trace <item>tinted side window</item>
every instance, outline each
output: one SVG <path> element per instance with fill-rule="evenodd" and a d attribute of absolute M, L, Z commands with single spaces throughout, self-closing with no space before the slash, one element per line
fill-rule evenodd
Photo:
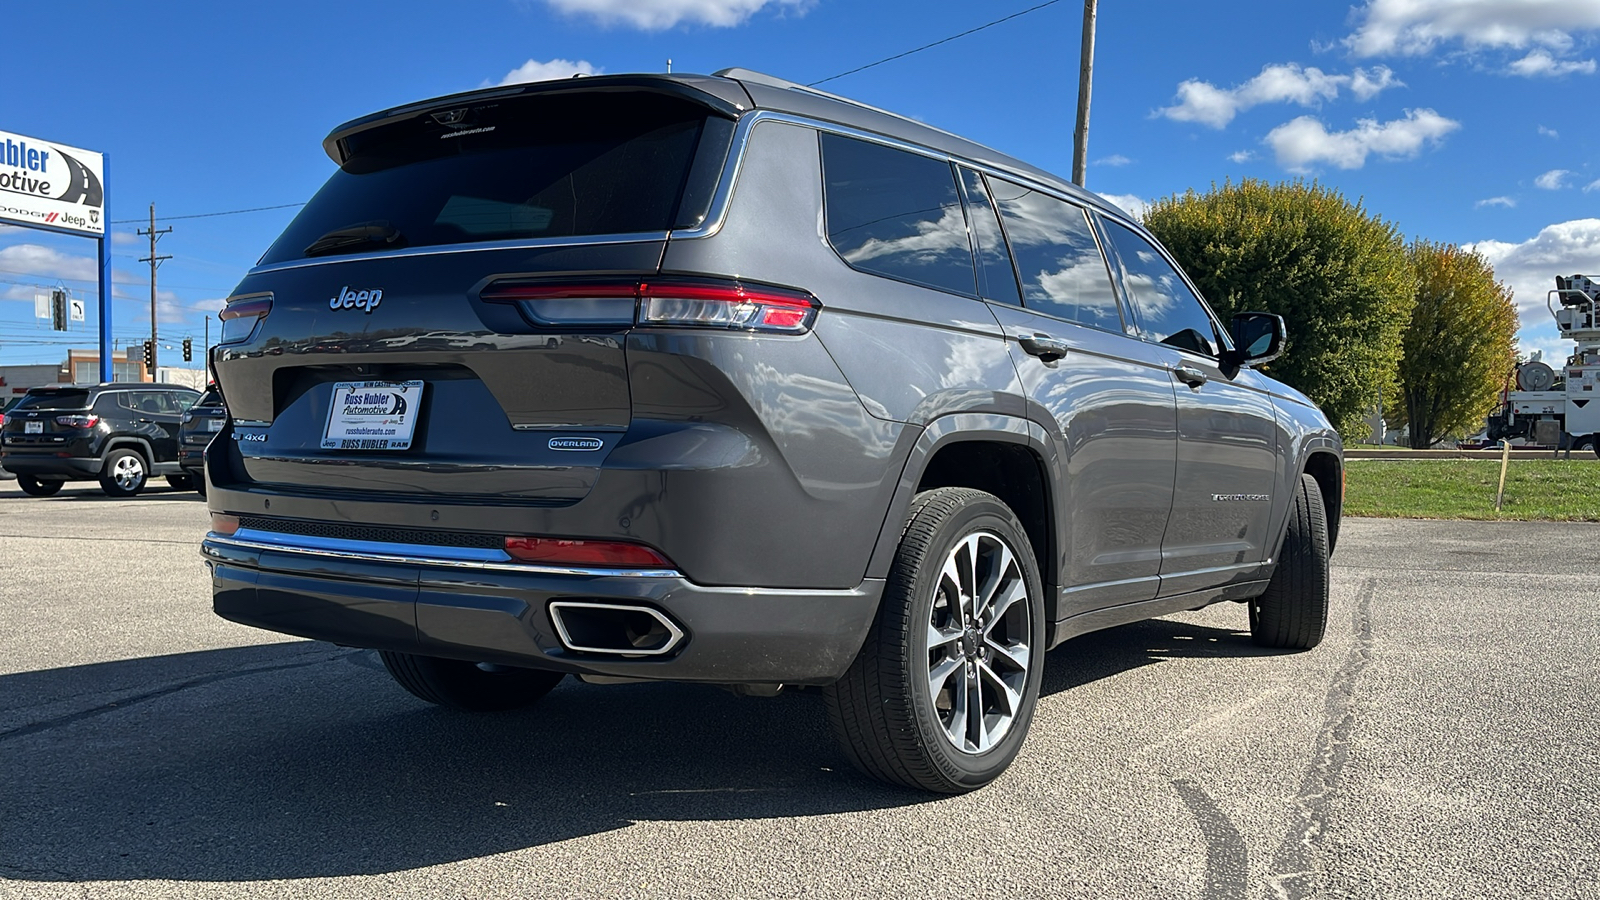
<path fill-rule="evenodd" d="M 1122 260 L 1129 299 L 1141 331 L 1147 338 L 1205 355 L 1216 356 L 1219 348 L 1219 339 L 1211 319 L 1199 297 L 1193 293 L 1175 269 L 1149 241 L 1122 225 L 1107 220 L 1107 233 Z"/>
<path fill-rule="evenodd" d="M 826 194 L 826 225 L 831 246 L 852 266 L 865 271 L 971 296 L 976 288 L 973 261 L 965 219 L 952 168 L 948 163 L 865 141 L 824 133 L 821 138 Z"/>
<path fill-rule="evenodd" d="M 1049 195 L 997 179 L 989 179 L 994 200 L 1000 211 L 1022 281 L 1024 305 L 1038 311 L 1098 328 L 1122 331 L 1122 320 L 1110 274 L 1083 209 Z"/>
<path fill-rule="evenodd" d="M 991 201 L 982 174 L 966 169 L 960 169 L 962 182 L 966 191 L 976 253 L 980 296 L 1008 304 L 1020 305 L 1021 297 L 1010 255 L 1006 245 L 998 216 Z"/>

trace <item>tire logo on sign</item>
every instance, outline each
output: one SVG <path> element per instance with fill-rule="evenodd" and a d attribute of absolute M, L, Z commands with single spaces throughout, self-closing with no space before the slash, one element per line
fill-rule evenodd
<path fill-rule="evenodd" d="M 597 438 L 579 437 L 557 437 L 549 439 L 547 446 L 550 450 L 569 451 L 594 451 L 602 449 L 605 441 Z"/>

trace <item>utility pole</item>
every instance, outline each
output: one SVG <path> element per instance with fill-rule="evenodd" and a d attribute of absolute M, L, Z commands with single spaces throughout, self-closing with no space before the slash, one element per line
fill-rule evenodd
<path fill-rule="evenodd" d="M 1097 0 L 1085 0 L 1080 61 L 1080 75 L 1072 170 L 1072 181 L 1080 187 L 1086 187 L 1086 166 L 1095 30 Z"/>
<path fill-rule="evenodd" d="M 159 238 L 173 230 L 170 226 L 158 231 L 155 227 L 154 203 L 150 203 L 150 228 L 138 230 L 139 235 L 149 237 L 150 255 L 146 258 L 141 258 L 139 262 L 148 262 L 150 266 L 150 306 L 151 348 L 150 375 L 153 381 L 156 379 L 158 345 L 157 340 L 157 300 L 156 273 L 161 261 L 173 258 L 169 255 L 156 255 L 156 248 Z"/>

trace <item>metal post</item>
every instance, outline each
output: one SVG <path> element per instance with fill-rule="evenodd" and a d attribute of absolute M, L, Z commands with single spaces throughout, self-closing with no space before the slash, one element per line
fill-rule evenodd
<path fill-rule="evenodd" d="M 1092 76 L 1097 0 L 1085 0 L 1081 51 L 1080 56 L 1080 75 L 1076 126 L 1074 142 L 1072 178 L 1074 183 L 1081 187 L 1086 187 L 1086 168 L 1089 116 Z"/>
<path fill-rule="evenodd" d="M 109 192 L 110 170 L 110 155 L 103 153 L 102 194 L 102 216 L 106 224 L 105 233 L 98 238 L 98 273 L 100 346 L 100 378 L 102 382 L 114 381 L 111 286 L 111 241 Z"/>

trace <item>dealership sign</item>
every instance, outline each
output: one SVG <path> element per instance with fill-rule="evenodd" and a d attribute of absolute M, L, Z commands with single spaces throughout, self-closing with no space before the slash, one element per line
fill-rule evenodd
<path fill-rule="evenodd" d="M 105 235 L 104 206 L 104 159 L 102 154 L 11 133 L 0 131 L 0 221 L 74 231 L 93 236 Z"/>

